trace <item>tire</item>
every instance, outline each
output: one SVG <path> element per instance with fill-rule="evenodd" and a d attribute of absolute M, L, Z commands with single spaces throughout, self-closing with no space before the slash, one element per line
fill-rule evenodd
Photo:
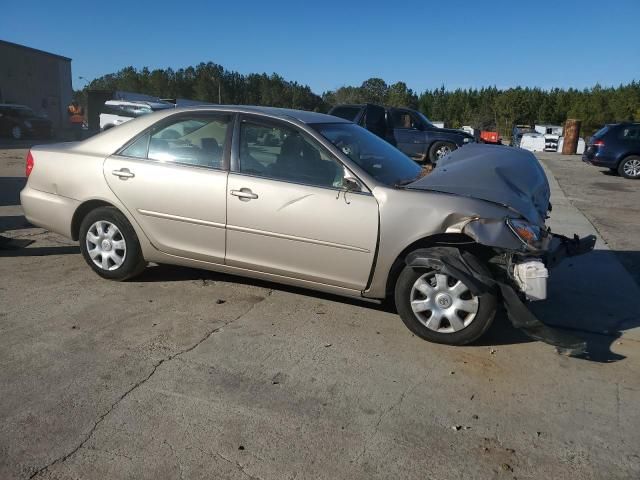
<path fill-rule="evenodd" d="M 493 321 L 497 307 L 497 296 L 492 290 L 480 296 L 473 296 L 464 283 L 452 276 L 445 275 L 426 268 L 405 266 L 399 276 L 395 286 L 395 300 L 396 308 L 404 324 L 416 335 L 430 342 L 451 345 L 464 345 L 475 341 L 485 333 Z M 475 258 L 474 266 L 486 275 L 490 275 L 486 268 Z M 426 308 L 422 311 L 413 311 L 417 309 Z M 425 309 L 430 306 L 433 310 Z"/>
<path fill-rule="evenodd" d="M 14 140 L 19 140 L 23 137 L 23 133 L 21 128 L 19 125 L 15 125 L 11 130 L 11 135 Z"/>
<path fill-rule="evenodd" d="M 618 173 L 623 177 L 629 179 L 640 179 L 640 156 L 631 155 L 623 159 L 620 163 L 618 167 Z"/>
<path fill-rule="evenodd" d="M 453 143 L 444 141 L 437 141 L 432 144 L 429 150 L 428 156 L 431 163 L 435 164 L 442 158 L 447 155 L 451 152 L 457 149 L 457 145 Z"/>
<path fill-rule="evenodd" d="M 146 265 L 135 230 L 123 214 L 114 207 L 99 207 L 89 212 L 82 221 L 79 230 L 79 241 L 82 254 L 86 262 L 97 274 L 104 278 L 119 281 L 129 280 L 142 272 Z"/>

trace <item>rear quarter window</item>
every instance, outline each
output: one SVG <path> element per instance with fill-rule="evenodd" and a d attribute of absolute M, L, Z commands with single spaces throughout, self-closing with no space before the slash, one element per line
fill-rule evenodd
<path fill-rule="evenodd" d="M 355 120 L 357 116 L 361 109 L 361 107 L 348 107 L 342 106 L 344 107 L 336 107 L 331 111 L 331 115 L 348 120 L 353 121 Z"/>
<path fill-rule="evenodd" d="M 638 126 L 626 126 L 622 127 L 619 133 L 619 138 L 625 140 L 640 140 L 640 125 Z"/>
<path fill-rule="evenodd" d="M 610 129 L 610 127 L 609 125 L 605 125 L 605 126 L 596 132 L 593 136 L 595 138 L 600 138 L 604 136 Z"/>

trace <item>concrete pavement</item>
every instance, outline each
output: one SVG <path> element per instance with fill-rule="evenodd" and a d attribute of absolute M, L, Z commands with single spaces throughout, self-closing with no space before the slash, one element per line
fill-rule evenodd
<path fill-rule="evenodd" d="M 36 241 L 26 249 L 0 252 L 0 478 L 224 479 L 381 478 L 537 478 L 623 479 L 640 477 L 640 360 L 638 288 L 601 240 L 596 253 L 569 261 L 553 272 L 551 299 L 534 307 L 542 318 L 573 329 L 588 340 L 593 353 L 591 360 L 559 356 L 551 346 L 529 340 L 500 316 L 480 344 L 455 348 L 429 344 L 411 335 L 395 314 L 368 304 L 302 290 L 178 267 L 154 266 L 133 282 L 115 283 L 100 279 L 87 267 L 73 244 L 40 229 L 25 228 L 10 191 L 4 190 L 0 204 L 0 234 Z M 592 233 L 589 223 L 552 180 L 554 210 L 551 226 L 563 233 Z M 0 153 L 0 177 L 20 179 L 23 152 Z"/>

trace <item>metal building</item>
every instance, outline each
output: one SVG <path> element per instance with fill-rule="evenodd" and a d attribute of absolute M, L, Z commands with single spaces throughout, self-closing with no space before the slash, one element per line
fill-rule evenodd
<path fill-rule="evenodd" d="M 47 117 L 53 122 L 53 126 L 56 131 L 60 131 L 68 127 L 68 123 L 66 110 L 72 98 L 71 59 L 63 56 L 0 40 L 0 103 L 13 103 L 25 105 L 33 109 L 36 114 Z"/>

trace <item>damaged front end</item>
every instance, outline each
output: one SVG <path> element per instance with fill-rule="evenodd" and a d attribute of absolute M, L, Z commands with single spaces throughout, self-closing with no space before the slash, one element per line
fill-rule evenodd
<path fill-rule="evenodd" d="M 509 319 L 513 326 L 523 331 L 532 338 L 555 346 L 562 353 L 578 357 L 585 352 L 586 344 L 581 339 L 544 324 L 530 311 L 525 302 L 546 299 L 548 270 L 555 266 L 565 258 L 590 252 L 595 246 L 596 237 L 592 235 L 582 238 L 569 238 L 532 225 L 522 220 L 509 218 L 499 220 L 471 219 L 463 226 L 459 225 L 459 232 L 468 236 L 492 252 L 487 261 L 493 276 L 487 276 L 475 264 L 475 257 L 458 248 L 443 247 L 414 251 L 407 259 L 407 265 L 428 267 L 463 280 L 475 295 L 481 295 L 491 289 L 499 289 Z"/>
<path fill-rule="evenodd" d="M 409 256 L 408 264 L 427 264 L 432 268 L 450 272 L 469 280 L 468 285 L 476 289 L 476 294 L 493 289 L 500 291 L 510 320 L 516 328 L 520 328 L 533 338 L 554 345 L 567 354 L 579 355 L 586 345 L 581 340 L 544 324 L 531 313 L 524 302 L 546 299 L 548 270 L 567 257 L 583 254 L 594 249 L 596 238 L 592 235 L 582 238 L 570 238 L 555 234 L 545 227 L 545 221 L 551 209 L 549 184 L 543 168 L 533 154 L 524 150 L 476 145 L 471 145 L 454 152 L 441 161 L 432 172 L 409 185 L 409 189 L 443 193 L 482 202 L 471 208 L 461 200 L 455 214 L 449 213 L 442 226 L 446 234 L 462 234 L 472 239 L 485 252 L 484 256 L 493 276 L 489 278 L 471 263 L 473 256 L 454 248 L 442 247 L 437 259 L 432 249 L 415 252 Z M 501 215 L 483 208 L 487 204 L 504 209 Z M 464 210 L 476 212 L 465 215 Z"/>

